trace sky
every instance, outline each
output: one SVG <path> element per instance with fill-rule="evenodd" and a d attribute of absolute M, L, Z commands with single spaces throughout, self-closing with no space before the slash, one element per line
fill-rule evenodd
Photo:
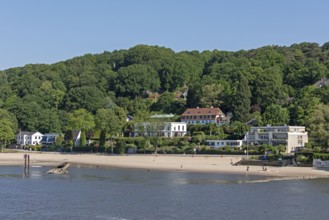
<path fill-rule="evenodd" d="M 0 70 L 31 64 L 51 64 L 89 53 L 93 54 L 122 49 L 128 49 L 138 44 L 155 45 L 170 48 L 177 52 L 184 51 L 224 50 L 229 51 L 247 50 L 269 45 L 289 46 L 295 43 L 308 42 L 314 42 L 321 45 L 329 41 L 329 0 L 323 0 L 27 0 L 0 0 Z"/>

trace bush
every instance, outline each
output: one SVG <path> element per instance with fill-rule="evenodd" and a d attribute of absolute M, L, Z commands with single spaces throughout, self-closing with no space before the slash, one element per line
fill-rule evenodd
<path fill-rule="evenodd" d="M 296 159 L 298 161 L 296 162 L 304 163 L 308 161 L 310 159 L 305 156 L 301 154 L 299 155 L 298 155 Z"/>
<path fill-rule="evenodd" d="M 120 154 L 124 154 L 126 149 L 126 142 L 124 141 L 117 141 L 116 146 L 114 149 L 114 153 Z"/>
<path fill-rule="evenodd" d="M 27 147 L 34 151 L 41 151 L 42 147 L 41 145 L 37 145 L 33 146 L 31 146 Z"/>
<path fill-rule="evenodd" d="M 313 156 L 314 159 L 320 159 L 324 161 L 329 160 L 329 154 L 321 153 L 314 153 Z"/>

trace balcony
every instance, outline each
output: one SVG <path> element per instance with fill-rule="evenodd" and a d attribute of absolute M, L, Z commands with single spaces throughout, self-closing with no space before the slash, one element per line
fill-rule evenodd
<path fill-rule="evenodd" d="M 287 140 L 288 137 L 286 136 L 279 136 L 273 135 L 273 138 L 271 139 L 276 140 Z"/>

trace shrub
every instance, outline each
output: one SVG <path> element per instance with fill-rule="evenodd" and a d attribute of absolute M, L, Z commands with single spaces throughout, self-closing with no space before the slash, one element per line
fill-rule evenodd
<path fill-rule="evenodd" d="M 118 154 L 124 154 L 126 149 L 126 142 L 124 141 L 117 141 L 116 146 L 114 149 L 114 152 Z"/>
<path fill-rule="evenodd" d="M 327 160 L 329 160 L 329 154 L 321 153 L 314 153 L 313 156 L 314 159 L 320 159 L 324 161 Z"/>
<path fill-rule="evenodd" d="M 308 158 L 305 156 L 301 154 L 299 155 L 298 155 L 296 159 L 298 161 L 296 162 L 304 163 L 308 161 Z"/>

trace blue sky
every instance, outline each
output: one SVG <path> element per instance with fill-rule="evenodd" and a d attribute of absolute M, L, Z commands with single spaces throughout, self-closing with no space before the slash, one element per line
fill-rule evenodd
<path fill-rule="evenodd" d="M 53 63 L 88 53 L 99 53 L 121 49 L 128 49 L 138 44 L 157 45 L 170 48 L 177 52 L 184 50 L 221 50 L 236 51 L 242 49 L 252 49 L 268 45 L 290 46 L 291 44 L 303 42 L 315 42 L 321 45 L 329 40 L 329 1 L 323 0 L 225 0 L 99 0 L 0 0 L 0 70 L 32 63 Z"/>

